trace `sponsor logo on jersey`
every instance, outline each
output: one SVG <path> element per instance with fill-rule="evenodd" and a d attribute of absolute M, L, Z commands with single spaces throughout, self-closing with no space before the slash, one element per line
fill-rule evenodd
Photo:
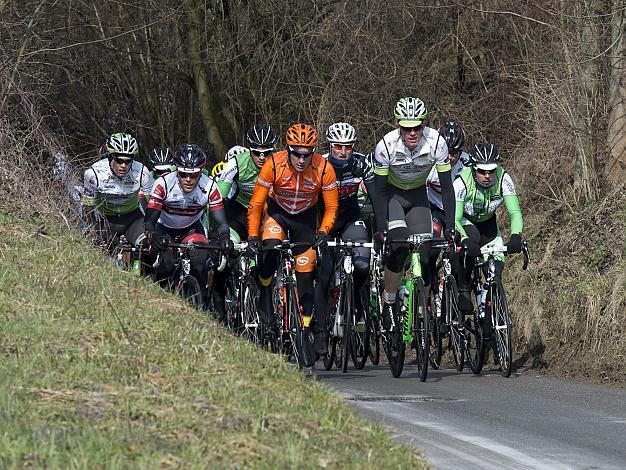
<path fill-rule="evenodd" d="M 306 256 L 301 256 L 297 258 L 297 265 L 302 266 L 306 266 L 310 261 L 310 259 Z"/>
<path fill-rule="evenodd" d="M 280 226 L 276 225 L 273 225 L 267 228 L 268 232 L 275 234 L 278 234 L 282 232 L 282 228 Z"/>

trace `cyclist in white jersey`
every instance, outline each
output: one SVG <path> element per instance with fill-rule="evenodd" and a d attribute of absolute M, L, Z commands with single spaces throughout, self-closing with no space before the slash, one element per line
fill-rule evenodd
<path fill-rule="evenodd" d="M 388 237 L 392 242 L 406 240 L 411 234 L 432 232 L 431 214 L 426 189 L 426 183 L 432 167 L 436 167 L 441 185 L 444 210 L 448 229 L 444 232 L 447 238 L 457 238 L 454 228 L 454 197 L 447 146 L 445 141 L 436 130 L 423 125 L 428 113 L 424 104 L 419 98 L 405 97 L 397 102 L 394 113 L 399 127 L 385 135 L 377 144 L 374 156 L 375 192 L 371 194 L 377 227 L 374 239 L 377 244 L 381 242 L 383 232 L 388 229 Z M 390 254 L 386 260 L 384 278 L 385 284 L 382 326 L 386 331 L 394 331 L 400 327 L 395 314 L 395 302 L 401 271 L 408 253 L 408 246 L 392 243 Z M 431 277 L 428 263 L 430 248 L 426 244 L 421 247 L 421 256 L 425 285 L 429 286 Z"/>
<path fill-rule="evenodd" d="M 138 246 L 145 239 L 143 219 L 146 200 L 150 194 L 154 182 L 147 168 L 141 163 L 135 160 L 139 150 L 136 140 L 129 134 L 115 133 L 107 140 L 105 156 L 93 164 L 84 174 L 83 203 L 88 222 L 94 225 L 102 242 L 111 247 L 122 233 L 131 245 Z"/>
<path fill-rule="evenodd" d="M 216 226 L 222 248 L 226 251 L 233 249 L 229 237 L 229 231 L 224 211 L 223 201 L 216 183 L 213 178 L 204 174 L 202 169 L 206 163 L 206 156 L 200 147 L 194 144 L 184 144 L 175 152 L 173 161 L 178 169 L 157 179 L 152 192 L 146 215 L 146 230 L 151 241 L 151 246 L 156 253 L 161 253 L 161 260 L 155 270 L 158 279 L 167 278 L 174 268 L 174 260 L 171 252 L 166 249 L 171 241 L 199 243 L 207 243 L 207 235 L 201 221 L 204 209 L 208 206 L 210 214 Z M 193 274 L 200 281 L 206 279 L 205 266 L 209 250 L 191 250 L 190 255 Z M 206 283 L 200 282 L 203 298 L 206 298 Z"/>

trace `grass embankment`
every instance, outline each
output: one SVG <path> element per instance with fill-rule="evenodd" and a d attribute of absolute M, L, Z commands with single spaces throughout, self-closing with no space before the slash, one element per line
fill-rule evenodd
<path fill-rule="evenodd" d="M 626 198 L 621 191 L 614 191 L 604 199 L 593 204 L 571 206 L 565 202 L 557 203 L 549 210 L 535 210 L 525 214 L 527 227 L 525 231 L 534 259 L 529 271 L 521 271 L 521 256 L 507 264 L 505 279 L 509 300 L 514 316 L 514 334 L 518 341 L 517 367 L 544 368 L 550 373 L 605 382 L 626 383 L 623 366 L 626 350 L 626 338 L 623 333 L 626 322 L 626 267 L 624 235 L 626 231 Z"/>
<path fill-rule="evenodd" d="M 6 215 L 0 215 L 0 311 L 2 315 L 0 378 L 0 466 L 93 467 L 227 467 L 234 466 L 287 467 L 362 467 L 422 467 L 423 463 L 409 448 L 394 443 L 380 427 L 362 420 L 340 398 L 312 380 L 305 379 L 293 366 L 228 334 L 211 321 L 146 280 L 121 272 L 77 235 L 64 231 L 42 234 Z"/>

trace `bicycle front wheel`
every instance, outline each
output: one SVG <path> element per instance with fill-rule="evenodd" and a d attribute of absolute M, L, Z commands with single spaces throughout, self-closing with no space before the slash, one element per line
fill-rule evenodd
<path fill-rule="evenodd" d="M 367 361 L 369 350 L 369 334 L 368 319 L 369 315 L 365 307 L 361 310 L 361 314 L 360 318 L 355 318 L 353 331 L 351 339 L 351 355 L 353 364 L 357 370 L 363 369 Z M 359 293 L 361 300 L 361 305 L 366 305 L 365 296 L 363 290 Z"/>
<path fill-rule="evenodd" d="M 498 357 L 500 364 L 500 372 L 503 377 L 510 377 L 512 369 L 512 326 L 510 314 L 506 297 L 504 290 L 499 280 L 495 280 L 490 289 L 491 309 L 493 328 L 493 332 L 495 336 Z"/>
<path fill-rule="evenodd" d="M 443 354 L 443 337 L 441 329 L 441 319 L 432 310 L 432 306 L 436 305 L 435 296 L 435 290 L 438 286 L 435 284 L 434 288 L 430 288 L 430 295 L 427 301 L 427 308 L 429 311 L 429 325 L 430 337 L 429 360 L 430 366 L 434 369 L 439 369 L 441 366 L 441 361 Z"/>
<path fill-rule="evenodd" d="M 199 283 L 197 279 L 193 275 L 188 275 L 182 279 L 176 284 L 175 293 L 181 297 L 185 301 L 197 308 L 201 308 L 203 301 Z"/>
<path fill-rule="evenodd" d="M 354 305 L 354 292 L 351 277 L 348 277 L 340 293 L 341 297 L 340 303 L 342 307 L 341 309 L 341 313 L 343 324 L 342 338 L 341 339 L 342 355 L 341 368 L 343 373 L 347 372 L 348 361 L 351 354 L 351 342 L 354 329 L 354 317 L 353 313 Z"/>
<path fill-rule="evenodd" d="M 286 290 L 287 295 L 288 323 L 288 328 L 291 346 L 291 351 L 297 365 L 301 369 L 304 367 L 302 351 L 302 327 L 296 295 L 296 290 L 293 286 L 289 286 Z"/>
<path fill-rule="evenodd" d="M 456 366 L 457 371 L 462 371 L 464 366 L 465 358 L 465 345 L 464 330 L 461 315 L 458 306 L 458 293 L 456 281 L 452 275 L 445 278 L 444 289 L 444 297 L 443 302 L 445 315 L 449 322 L 449 332 L 450 344 Z"/>
<path fill-rule="evenodd" d="M 412 304 L 413 326 L 414 332 L 413 336 L 416 344 L 417 360 L 418 372 L 420 381 L 424 382 L 427 376 L 428 370 L 430 351 L 430 333 L 429 329 L 430 323 L 430 313 L 428 309 L 424 284 L 422 279 L 413 282 Z"/>
<path fill-rule="evenodd" d="M 382 335 L 383 346 L 388 360 L 389 367 L 394 378 L 398 378 L 402 374 L 403 369 L 406 347 L 401 331 L 397 331 L 393 332 L 387 332 Z"/>
<path fill-rule="evenodd" d="M 264 331 L 268 330 L 261 320 L 258 311 L 258 304 L 260 293 L 258 286 L 251 276 L 247 276 L 243 281 L 241 289 L 241 319 L 243 331 L 243 336 L 255 344 L 264 344 L 266 335 Z"/>

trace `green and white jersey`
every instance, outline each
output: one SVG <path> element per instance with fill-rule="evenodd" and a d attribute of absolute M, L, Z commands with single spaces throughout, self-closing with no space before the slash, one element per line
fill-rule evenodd
<path fill-rule="evenodd" d="M 444 138 L 440 136 L 437 130 L 428 127 L 424 127 L 421 139 L 415 149 L 409 150 L 404 143 L 399 129 L 394 130 L 385 135 L 377 144 L 374 156 L 374 173 L 383 176 L 388 175 L 388 183 L 402 190 L 419 188 L 425 185 L 432 168 L 436 166 L 438 172 L 450 171 L 447 145 Z"/>
<path fill-rule="evenodd" d="M 496 168 L 496 181 L 489 187 L 484 187 L 476 183 L 472 166 L 463 169 L 453 184 L 455 193 L 456 205 L 455 217 L 456 227 L 463 236 L 467 235 L 462 226 L 471 223 L 479 223 L 491 219 L 500 205 L 504 203 L 510 216 L 511 222 L 511 233 L 521 233 L 523 229 L 523 221 L 519 201 L 513 181 L 508 173 L 501 167 Z"/>
<path fill-rule="evenodd" d="M 101 158 L 84 172 L 84 185 L 83 202 L 85 206 L 94 206 L 102 215 L 112 216 L 130 213 L 138 207 L 140 198 L 148 199 L 152 190 L 154 181 L 146 167 L 140 162 L 133 160 L 131 167 L 126 175 L 121 178 L 115 175 L 112 170 L 108 158 Z"/>
<path fill-rule="evenodd" d="M 250 151 L 246 151 L 237 155 L 229 160 L 226 166 L 219 176 L 218 185 L 222 197 L 230 199 L 234 197 L 237 202 L 247 208 L 256 182 L 260 171 L 252 159 Z"/>

